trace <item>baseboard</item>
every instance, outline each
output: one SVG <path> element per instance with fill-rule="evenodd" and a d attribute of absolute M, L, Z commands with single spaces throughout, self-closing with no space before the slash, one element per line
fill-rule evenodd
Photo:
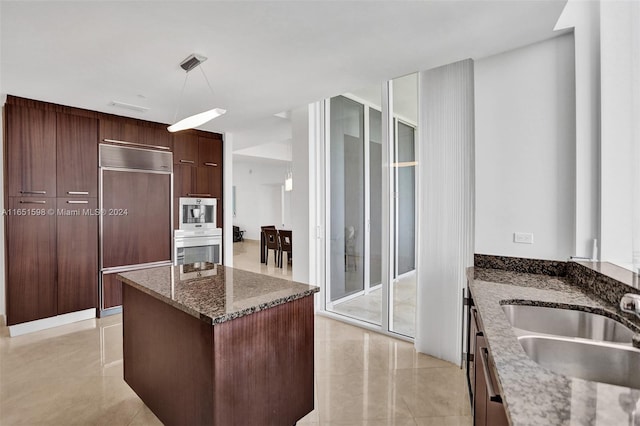
<path fill-rule="evenodd" d="M 84 310 L 70 313 L 28 322 L 13 325 L 8 327 L 9 329 L 10 336 L 13 337 L 64 325 L 80 321 L 91 319 L 95 319 L 96 315 L 96 309 L 94 308 Z"/>

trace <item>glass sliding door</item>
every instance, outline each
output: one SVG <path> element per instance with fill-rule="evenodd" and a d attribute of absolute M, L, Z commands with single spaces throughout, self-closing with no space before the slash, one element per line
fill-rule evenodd
<path fill-rule="evenodd" d="M 394 80 L 388 86 L 393 97 L 382 103 L 383 85 L 335 97 L 327 101 L 327 147 L 325 159 L 328 163 L 326 180 L 327 196 L 327 257 L 326 274 L 327 280 L 325 306 L 328 311 L 380 326 L 382 331 L 389 331 L 413 338 L 415 332 L 416 264 L 416 170 L 417 74 Z"/>
<path fill-rule="evenodd" d="M 348 296 L 358 294 L 364 290 L 364 193 L 364 106 L 342 96 L 330 100 L 330 174 L 329 178 L 330 202 L 330 302 L 337 302 Z"/>
<path fill-rule="evenodd" d="M 394 155 L 392 173 L 395 196 L 393 198 L 394 221 L 392 227 L 394 246 L 393 268 L 389 294 L 389 330 L 411 337 L 415 336 L 415 315 L 416 285 L 415 273 L 416 257 L 416 157 L 417 89 L 417 74 L 413 74 L 393 80 L 394 146 L 393 149 Z"/>

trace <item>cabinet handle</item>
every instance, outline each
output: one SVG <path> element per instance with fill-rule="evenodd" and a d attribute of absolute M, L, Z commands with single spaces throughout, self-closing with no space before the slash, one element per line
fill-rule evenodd
<path fill-rule="evenodd" d="M 38 194 L 42 195 L 46 194 L 46 191 L 20 191 L 21 194 Z"/>
<path fill-rule="evenodd" d="M 501 396 L 494 390 L 493 383 L 490 376 L 489 366 L 488 359 L 488 350 L 485 346 L 480 348 L 480 356 L 483 367 L 486 385 L 488 394 L 491 401 L 496 402 L 502 403 Z"/>
<path fill-rule="evenodd" d="M 66 202 L 69 204 L 88 204 L 88 201 L 86 200 L 70 200 Z"/>
<path fill-rule="evenodd" d="M 164 146 L 153 145 L 147 144 L 130 142 L 111 139 L 104 138 L 103 140 L 104 142 L 135 146 L 151 148 L 166 150 L 170 150 L 171 148 Z"/>
<path fill-rule="evenodd" d="M 188 193 L 187 195 L 191 197 L 211 197 L 211 194 L 197 193 Z"/>
<path fill-rule="evenodd" d="M 22 200 L 18 202 L 21 204 L 46 204 L 46 201 L 24 201 Z"/>
<path fill-rule="evenodd" d="M 472 314 L 476 329 L 476 335 L 480 335 L 481 336 L 483 335 L 483 331 L 481 330 L 479 322 L 477 316 L 477 311 L 476 307 L 471 307 L 470 310 Z"/>
<path fill-rule="evenodd" d="M 196 162 L 193 160 L 185 160 L 181 159 L 180 162 L 180 163 L 184 163 L 193 164 Z"/>
<path fill-rule="evenodd" d="M 217 163 L 205 162 L 204 165 L 208 166 L 217 167 L 218 165 Z"/>
<path fill-rule="evenodd" d="M 70 195 L 87 195 L 90 193 L 87 191 L 68 191 L 67 194 Z"/>

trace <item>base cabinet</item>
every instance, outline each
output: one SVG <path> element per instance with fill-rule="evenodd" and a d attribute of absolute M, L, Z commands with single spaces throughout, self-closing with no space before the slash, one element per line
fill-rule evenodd
<path fill-rule="evenodd" d="M 55 198 L 9 197 L 7 223 L 7 276 L 9 285 L 7 285 L 7 325 L 13 325 L 56 315 L 57 309 L 56 282 L 56 216 L 47 213 L 48 209 L 55 208 Z"/>
<path fill-rule="evenodd" d="M 509 424 L 499 391 L 492 361 L 484 333 L 481 319 L 476 309 L 471 303 L 468 313 L 469 317 L 468 341 L 467 345 L 469 360 L 467 364 L 467 376 L 469 384 L 469 391 L 474 421 L 474 426 L 508 426 Z"/>

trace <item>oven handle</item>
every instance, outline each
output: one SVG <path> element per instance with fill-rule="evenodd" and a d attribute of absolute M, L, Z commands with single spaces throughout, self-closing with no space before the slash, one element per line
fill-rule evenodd
<path fill-rule="evenodd" d="M 206 246 L 221 245 L 221 237 L 188 237 L 186 238 L 175 238 L 174 244 L 176 248 L 182 248 L 195 247 Z"/>

